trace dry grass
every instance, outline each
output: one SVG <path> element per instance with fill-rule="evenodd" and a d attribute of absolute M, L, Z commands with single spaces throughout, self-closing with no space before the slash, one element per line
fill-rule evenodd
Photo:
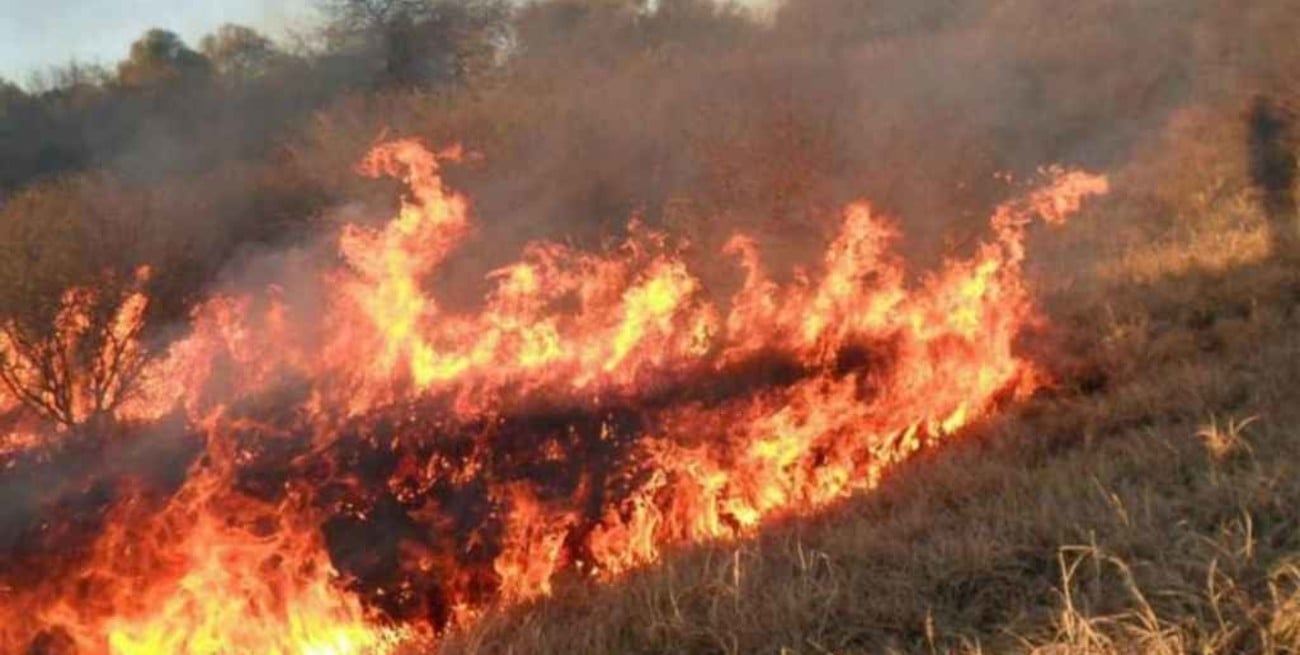
<path fill-rule="evenodd" d="M 1178 209 L 1168 229 L 1099 248 L 1139 189 L 1122 181 L 1115 198 L 1041 252 L 1069 252 L 1085 243 L 1096 256 L 1086 269 L 1074 266 L 1067 281 L 1048 263 L 1045 303 L 1057 329 L 1043 350 L 1059 366 L 1060 387 L 973 429 L 949 448 L 923 454 L 894 473 L 878 491 L 816 517 L 776 525 L 746 542 L 709 545 L 686 551 L 611 586 L 572 581 L 542 603 L 490 614 L 471 629 L 443 640 L 444 655 L 503 653 L 1003 653 L 1300 653 L 1300 408 L 1300 266 L 1270 256 L 1247 189 L 1238 187 Z"/>

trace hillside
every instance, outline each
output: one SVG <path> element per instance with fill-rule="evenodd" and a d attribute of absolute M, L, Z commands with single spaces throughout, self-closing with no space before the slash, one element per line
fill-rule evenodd
<path fill-rule="evenodd" d="M 691 548 L 613 585 L 572 584 L 536 605 L 495 613 L 445 643 L 439 653 L 647 653 L 656 652 L 781 653 L 977 652 L 1098 653 L 1288 653 L 1300 648 L 1300 413 L 1300 271 L 1292 257 L 1269 255 L 1267 226 L 1252 190 L 1227 178 L 1188 180 L 1198 174 L 1244 166 L 1229 114 L 1175 126 L 1159 148 L 1119 173 L 1121 187 L 1110 201 L 1085 213 L 1062 233 L 1040 233 L 1040 273 L 1052 328 L 1046 352 L 1058 365 L 1055 386 L 891 472 L 880 488 L 814 517 L 783 522 L 750 539 Z M 1142 218 L 1142 200 L 1217 181 L 1223 185 L 1198 201 L 1181 202 L 1164 230 L 1124 223 Z M 1069 256 L 1081 248 L 1105 254 L 1079 271 Z M 1183 163 L 1170 178 L 1169 159 Z"/>
<path fill-rule="evenodd" d="M 1300 653 L 1300 352 L 1300 5 L 1282 0 L 783 0 L 764 5 L 709 0 L 328 0 L 315 18 L 278 41 L 244 25 L 220 25 L 191 45 L 164 25 L 141 34 L 113 67 L 75 62 L 0 87 L 0 655 L 424 655 L 570 653 Z"/>

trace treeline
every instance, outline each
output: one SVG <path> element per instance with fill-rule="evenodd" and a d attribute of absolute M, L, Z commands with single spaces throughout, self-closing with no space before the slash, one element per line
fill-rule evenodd
<path fill-rule="evenodd" d="M 0 83 L 0 264 L 1 368 L 69 354 L 52 330 L 66 288 L 84 284 L 102 289 L 102 308 L 110 308 L 139 283 L 136 270 L 149 265 L 147 334 L 164 334 L 214 282 L 232 277 L 230 258 L 302 240 L 344 202 L 387 216 L 394 189 L 355 177 L 354 162 L 383 133 L 420 136 L 435 146 L 458 141 L 480 156 L 448 173 L 474 199 L 490 248 L 472 249 L 448 264 L 439 282 L 472 297 L 483 272 L 525 238 L 550 237 L 598 243 L 618 234 L 631 216 L 685 233 L 706 254 L 738 228 L 758 235 L 778 264 L 820 250 L 843 202 L 864 197 L 908 219 L 909 249 L 918 260 L 957 246 L 978 227 L 964 225 L 1006 194 L 1005 171 L 1022 178 L 1048 162 L 1107 168 L 1132 155 L 1175 112 L 1193 102 L 1231 104 L 1252 89 L 1294 88 L 1297 12 L 1286 3 L 1266 0 L 1103 0 L 1087 3 L 1028 0 L 787 0 L 766 12 L 706 0 L 323 0 L 323 23 L 286 44 L 242 26 L 224 26 L 192 45 L 162 28 L 144 33 L 112 69 L 68 64 L 25 88 Z M 66 371 L 54 386 L 78 384 Z M 96 340 L 86 337 L 76 345 L 89 353 Z"/>
<path fill-rule="evenodd" d="M 444 86 L 466 79 L 501 40 L 505 17 L 504 4 L 495 0 L 429 3 L 368 1 L 329 4 L 329 23 L 291 45 L 277 43 L 250 27 L 225 24 L 192 45 L 166 29 L 151 29 L 130 44 L 128 56 L 112 68 L 74 63 L 33 74 L 29 91 L 0 80 L 0 147 L 6 155 L 0 163 L 0 194 L 9 193 L 38 179 L 100 167 L 138 179 L 155 178 L 165 173 L 198 173 L 228 161 L 264 156 L 278 135 L 339 94 L 422 86 Z"/>

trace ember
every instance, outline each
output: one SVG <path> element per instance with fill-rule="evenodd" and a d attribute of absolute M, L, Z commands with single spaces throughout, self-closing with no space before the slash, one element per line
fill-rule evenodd
<path fill-rule="evenodd" d="M 183 479 L 144 475 L 128 465 L 34 502 L 39 514 L 13 539 L 0 579 L 0 650 L 17 653 L 354 655 L 385 652 L 467 622 L 489 607 L 545 596 L 562 570 L 604 580 L 656 561 L 672 546 L 745 536 L 773 517 L 808 512 L 876 485 L 891 465 L 1039 386 L 1042 377 L 1012 346 L 1036 316 L 1022 276 L 1025 228 L 1032 216 L 1061 221 L 1086 197 L 1107 191 L 1105 178 L 1053 170 L 1045 187 L 996 210 L 991 237 L 970 258 L 951 261 L 913 285 L 893 249 L 897 230 L 865 204 L 850 205 L 819 267 L 782 285 L 765 274 L 756 241 L 737 235 L 725 248 L 743 271 L 743 285 L 729 300 L 715 299 L 668 236 L 634 224 L 621 247 L 599 254 L 554 243 L 531 243 L 518 261 L 491 274 L 492 288 L 477 313 L 450 312 L 428 289 L 427 280 L 472 231 L 471 202 L 443 185 L 440 166 L 459 157 L 457 148 L 435 154 L 412 140 L 378 146 L 359 167 L 363 175 L 399 177 L 410 189 L 397 216 L 382 226 L 347 225 L 337 237 L 339 260 L 320 274 L 322 301 L 304 302 L 276 287 L 254 294 L 213 296 L 194 312 L 189 333 L 140 373 L 146 394 L 120 399 L 91 387 L 65 404 L 72 414 L 110 410 L 167 460 L 188 462 Z M 121 338 L 104 357 L 135 357 L 134 325 L 148 298 L 133 293 L 114 316 Z M 26 430 L 0 443 L 19 459 L 41 449 L 41 440 Z M 75 333 L 78 290 L 72 290 L 66 320 Z M 104 457 L 126 442 L 108 439 Z"/>

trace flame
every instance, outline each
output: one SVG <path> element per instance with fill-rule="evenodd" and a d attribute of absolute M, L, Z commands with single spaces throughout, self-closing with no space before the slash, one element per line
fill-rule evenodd
<path fill-rule="evenodd" d="M 990 241 L 913 283 L 895 252 L 898 230 L 865 203 L 849 205 L 818 269 L 779 284 L 763 269 L 759 243 L 739 234 L 723 248 L 744 275 L 740 289 L 724 303 L 689 268 L 681 244 L 634 221 L 624 242 L 606 253 L 583 252 L 558 243 L 530 243 L 518 261 L 490 273 L 491 288 L 478 312 L 452 312 L 429 289 L 428 280 L 472 233 L 471 202 L 443 184 L 440 166 L 461 156 L 458 147 L 434 154 L 413 140 L 375 147 L 359 167 L 364 176 L 399 178 L 409 189 L 395 218 L 380 226 L 349 224 L 338 233 L 338 263 L 319 272 L 321 302 L 297 301 L 279 286 L 261 293 L 213 296 L 194 311 L 190 332 L 142 372 L 143 392 L 120 412 L 136 421 L 157 421 L 178 409 L 206 446 L 183 485 L 158 508 L 130 493 L 117 502 L 87 560 L 66 582 L 0 597 L 0 618 L 28 616 L 0 636 L 0 645 L 22 647 L 40 627 L 59 626 L 85 655 L 194 654 L 354 655 L 390 652 L 397 644 L 477 617 L 485 608 L 545 596 L 566 569 L 605 579 L 660 560 L 673 546 L 747 536 L 773 517 L 811 511 L 878 485 L 892 465 L 1037 387 L 1043 378 L 1014 348 L 1017 338 L 1037 317 L 1021 271 L 1026 227 L 1033 215 L 1058 222 L 1108 187 L 1105 178 L 1054 169 L 1043 188 L 995 210 Z M 392 524 L 391 544 L 368 543 L 378 554 L 349 557 L 328 535 Z M 148 299 L 132 295 L 117 313 L 122 326 L 136 325 Z M 76 291 L 59 329 L 76 333 Z M 244 479 L 256 473 L 276 482 L 254 493 Z M 120 357 L 139 347 L 127 337 L 104 357 Z"/>
<path fill-rule="evenodd" d="M 104 568 L 97 573 L 173 570 L 156 585 L 139 590 L 138 595 L 114 603 L 114 615 L 103 623 L 109 653 L 124 655 L 263 653 L 270 655 L 348 655 L 385 652 L 395 644 L 399 632 L 372 627 L 358 601 L 338 592 L 321 544 L 313 537 L 294 538 L 294 533 L 259 535 L 255 528 L 229 525 L 228 516 L 245 500 L 206 494 L 219 494 L 210 478 L 197 477 L 153 523 L 158 541 L 141 546 L 126 544 L 127 535 L 115 535 L 101 543 Z M 204 508 L 218 504 L 220 512 Z M 146 558 L 147 562 L 118 560 Z"/>
<path fill-rule="evenodd" d="M 264 653 L 268 655 L 384 655 L 415 635 L 410 629 L 382 625 L 352 596 L 342 592 L 319 535 L 308 526 L 293 494 L 277 505 L 232 490 L 228 470 L 237 454 L 217 447 L 207 457 L 226 461 L 194 469 L 184 485 L 158 510 L 142 491 L 130 489 L 112 511 L 82 570 L 72 580 L 33 591 L 35 596 L 0 610 L 9 627 L 21 629 L 33 619 L 17 611 L 18 606 L 38 606 L 36 624 L 59 627 L 80 653 L 122 655 L 225 655 L 235 653 Z M 8 645 L 7 634 L 0 629 L 0 643 Z"/>
<path fill-rule="evenodd" d="M 97 290 L 77 287 L 66 290 L 61 297 L 51 332 L 43 338 L 29 334 L 12 319 L 0 326 L 0 375 L 5 393 L 0 400 L 0 407 L 22 401 L 60 423 L 63 428 L 87 422 L 100 413 L 116 411 L 125 416 L 131 415 L 131 392 L 145 360 L 140 337 L 149 300 L 142 289 L 152 271 L 145 265 L 137 270 L 131 283 L 117 303 L 103 303 Z M 100 311 L 107 304 L 107 312 Z"/>

